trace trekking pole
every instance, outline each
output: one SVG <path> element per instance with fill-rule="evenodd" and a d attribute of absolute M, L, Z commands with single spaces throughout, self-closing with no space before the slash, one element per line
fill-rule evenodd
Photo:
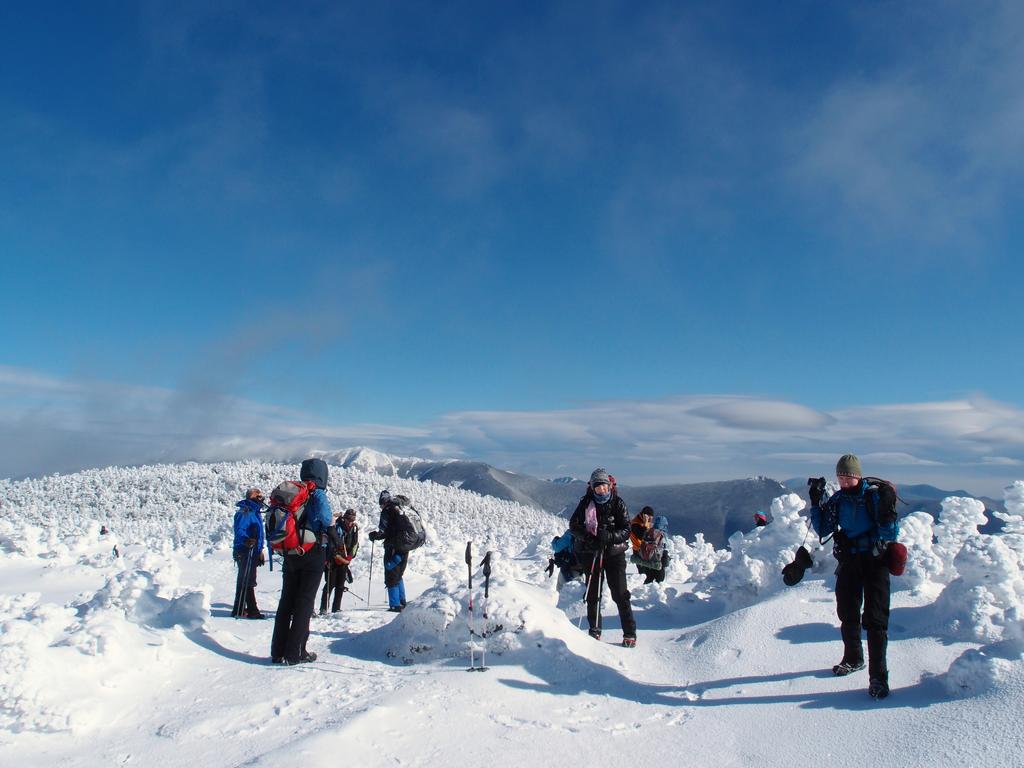
<path fill-rule="evenodd" d="M 342 590 L 343 594 L 346 593 L 350 594 L 357 599 L 359 599 L 364 602 L 366 602 L 360 596 L 351 590 L 347 587 L 343 587 Z"/>
<path fill-rule="evenodd" d="M 584 608 L 584 612 L 580 617 L 578 621 L 578 629 L 582 629 L 582 624 L 583 616 L 589 612 L 588 600 L 595 567 L 597 563 L 597 554 L 595 553 L 592 559 L 592 565 L 588 577 L 587 575 L 585 592 L 583 598 Z"/>
<path fill-rule="evenodd" d="M 467 565 L 468 575 L 468 589 L 469 595 L 467 621 L 467 625 L 469 634 L 470 666 L 467 671 L 475 671 L 475 658 L 474 635 L 472 619 L 473 615 L 472 567 L 472 541 L 468 541 L 466 546 L 465 555 L 465 561 Z"/>
<path fill-rule="evenodd" d="M 488 610 L 489 588 L 489 578 L 491 574 L 491 561 L 492 551 L 487 551 L 481 564 L 485 580 L 485 589 L 483 607 L 483 625 L 481 633 L 483 640 L 480 671 L 486 671 L 487 631 Z"/>
<path fill-rule="evenodd" d="M 370 592 L 372 585 L 372 579 L 374 555 L 375 541 L 371 541 L 371 557 L 369 569 L 368 584 L 368 590 L 366 602 L 367 606 L 371 605 L 370 604 Z"/>
<path fill-rule="evenodd" d="M 597 627 L 600 632 L 602 628 L 602 617 L 603 591 L 604 577 L 603 562 L 604 550 L 602 549 L 600 557 L 599 574 L 599 591 L 598 614 Z"/>

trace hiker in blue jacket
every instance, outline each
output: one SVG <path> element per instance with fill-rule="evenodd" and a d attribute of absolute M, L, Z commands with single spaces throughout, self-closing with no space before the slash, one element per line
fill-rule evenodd
<path fill-rule="evenodd" d="M 868 485 L 863 478 L 860 460 L 854 454 L 846 454 L 838 460 L 836 471 L 840 489 L 823 502 L 824 481 L 810 484 L 811 520 L 820 538 L 833 537 L 833 552 L 838 562 L 836 585 L 837 610 L 844 647 L 843 659 L 831 671 L 841 677 L 865 667 L 861 635 L 862 626 L 866 630 L 869 662 L 869 694 L 876 699 L 888 697 L 887 635 L 890 606 L 890 574 L 887 557 L 889 543 L 897 540 L 899 531 L 895 513 L 896 492 L 891 486 Z"/>
<path fill-rule="evenodd" d="M 233 545 L 233 558 L 237 566 L 236 587 L 231 616 L 252 619 L 263 619 L 264 615 L 260 612 L 256 602 L 255 589 L 257 584 L 256 569 L 265 563 L 264 546 L 264 530 L 260 516 L 265 507 L 262 491 L 257 488 L 252 488 L 247 491 L 245 499 L 237 502 L 233 525 L 234 536 Z"/>
<path fill-rule="evenodd" d="M 310 620 L 314 610 L 317 592 L 324 569 L 326 551 L 337 549 L 340 543 L 334 529 L 330 502 L 326 493 L 328 478 L 328 466 L 322 459 L 307 459 L 301 464 L 300 477 L 302 481 L 315 483 L 315 489 L 311 492 L 303 513 L 303 527 L 322 537 L 327 536 L 330 547 L 314 546 L 305 554 L 283 554 L 282 589 L 276 616 L 271 648 L 271 662 L 289 665 L 315 661 L 316 654 L 306 649 Z"/>

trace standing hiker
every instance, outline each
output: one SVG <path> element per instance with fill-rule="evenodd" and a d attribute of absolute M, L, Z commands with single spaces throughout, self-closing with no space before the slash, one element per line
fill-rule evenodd
<path fill-rule="evenodd" d="M 237 503 L 233 523 L 233 558 L 237 566 L 235 597 L 232 606 L 231 616 L 252 619 L 264 619 L 257 605 L 255 594 L 255 588 L 257 584 L 256 569 L 265 563 L 264 546 L 264 531 L 260 515 L 265 507 L 263 493 L 259 488 L 252 488 L 247 491 L 245 498 Z"/>
<path fill-rule="evenodd" d="M 835 591 L 844 649 L 843 659 L 831 669 L 836 676 L 843 676 L 865 668 L 860 628 L 866 629 L 869 661 L 869 694 L 878 700 L 889 695 L 887 659 L 887 633 L 890 608 L 890 572 L 888 562 L 888 544 L 897 540 L 899 528 L 896 518 L 896 490 L 888 483 L 868 483 L 863 477 L 860 460 L 852 453 L 839 458 L 836 468 L 839 490 L 823 502 L 825 479 L 810 480 L 811 519 L 820 537 L 833 536 L 833 552 L 838 562 Z"/>
<path fill-rule="evenodd" d="M 275 620 L 271 649 L 272 662 L 290 665 L 315 661 L 316 654 L 306 650 L 310 619 L 313 613 L 316 594 L 324 568 L 325 548 L 313 545 L 306 553 L 283 553 L 282 589 Z M 330 503 L 326 493 L 328 478 L 328 467 L 322 459 L 306 459 L 301 465 L 300 480 L 315 485 L 298 520 L 299 526 L 321 537 L 326 535 L 335 549 L 338 545 L 337 536 L 333 529 Z"/>
<path fill-rule="evenodd" d="M 599 640 L 601 636 L 601 622 L 599 610 L 603 579 L 607 579 L 610 592 L 618 610 L 623 631 L 623 646 L 634 647 L 636 643 L 636 625 L 630 602 L 630 594 L 626 585 L 626 555 L 630 531 L 626 506 L 615 490 L 612 479 L 605 469 L 599 468 L 592 473 L 586 494 L 582 497 L 570 519 L 570 529 L 575 540 L 575 550 L 588 575 L 587 590 L 587 613 L 590 635 Z"/>
<path fill-rule="evenodd" d="M 421 546 L 425 541 L 425 533 L 419 515 L 407 497 L 400 495 L 392 496 L 388 490 L 382 490 L 378 500 L 381 511 L 377 529 L 367 536 L 372 541 L 384 540 L 384 555 L 385 585 L 388 597 L 389 611 L 400 612 L 406 607 L 406 595 L 404 581 L 404 573 L 408 564 L 409 552 Z"/>
<path fill-rule="evenodd" d="M 332 613 L 339 612 L 343 594 L 347 589 L 346 584 L 353 581 L 350 565 L 359 550 L 358 533 L 359 529 L 356 520 L 356 513 L 354 509 L 347 509 L 344 514 L 334 525 L 335 530 L 341 545 L 328 554 L 325 566 L 325 582 L 321 595 L 320 614 L 326 614 L 328 598 L 333 589 Z"/>

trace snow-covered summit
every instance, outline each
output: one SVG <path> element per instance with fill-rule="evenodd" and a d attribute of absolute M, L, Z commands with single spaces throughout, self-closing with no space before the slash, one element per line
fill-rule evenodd
<path fill-rule="evenodd" d="M 365 542 L 353 566 L 356 577 L 341 613 L 315 619 L 309 642 L 319 661 L 290 670 L 266 664 L 271 623 L 236 621 L 227 616 L 234 580 L 228 531 L 235 500 L 251 485 L 267 487 L 298 474 L 298 464 L 245 462 L 117 468 L 0 484 L 0 761 L 83 766 L 131 763 L 138 754 L 159 765 L 291 764 L 298 752 L 309 765 L 329 764 L 339 751 L 358 764 L 480 762 L 500 752 L 508 760 L 635 760 L 637 737 L 670 755 L 696 755 L 702 764 L 782 766 L 832 755 L 888 766 L 906 765 L 907 755 L 926 754 L 928 766 L 1019 765 L 1016 724 L 1024 690 L 1024 481 L 1007 487 L 1004 534 L 981 535 L 979 502 L 954 496 L 943 501 L 942 522 L 919 510 L 904 516 L 902 539 L 912 552 L 906 575 L 895 579 L 889 653 L 893 695 L 881 706 L 867 699 L 864 678 L 833 678 L 828 670 L 838 657 L 831 553 L 808 534 L 803 504 L 795 494 L 776 498 L 769 526 L 735 534 L 719 551 L 702 539 L 670 538 L 671 563 L 665 584 L 646 584 L 629 568 L 629 585 L 641 635 L 635 651 L 595 642 L 579 629 L 584 587 L 575 581 L 560 589 L 545 573 L 551 537 L 564 530 L 565 520 L 540 510 L 446 486 L 331 464 L 331 505 L 356 508 L 364 533 L 376 523 L 376 497 L 383 485 L 412 497 L 428 523 L 428 543 L 410 558 L 410 607 L 397 617 L 380 612 L 380 547 Z M 778 569 L 806 542 L 816 563 L 797 587 L 782 587 Z M 272 613 L 281 579 L 264 568 L 258 573 L 260 607 Z M 470 647 L 488 650 L 489 674 L 465 675 Z M 901 750 L 878 751 L 878 737 L 899 722 Z M 472 540 L 475 611 L 470 618 L 465 544 Z M 606 598 L 603 618 L 608 639 L 618 640 L 616 611 Z M 494 566 L 485 600 L 479 560 L 490 549 Z"/>

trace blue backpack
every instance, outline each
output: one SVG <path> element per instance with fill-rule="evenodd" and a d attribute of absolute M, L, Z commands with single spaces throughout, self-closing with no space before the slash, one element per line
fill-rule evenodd
<path fill-rule="evenodd" d="M 573 538 L 571 532 L 567 531 L 561 536 L 555 537 L 552 541 L 553 559 L 556 565 L 560 568 L 572 568 L 576 566 L 577 562 L 573 546 Z"/>

